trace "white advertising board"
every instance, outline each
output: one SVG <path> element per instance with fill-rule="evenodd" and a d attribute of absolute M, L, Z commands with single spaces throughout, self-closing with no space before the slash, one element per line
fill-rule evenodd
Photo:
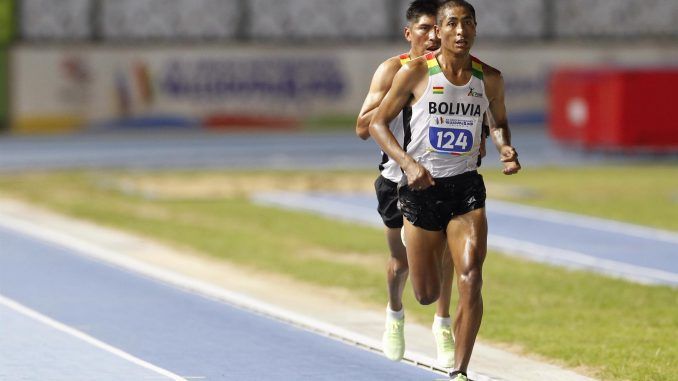
<path fill-rule="evenodd" d="M 76 120 L 83 126 L 114 121 L 123 118 L 183 118 L 198 125 L 207 118 L 222 115 L 302 119 L 314 116 L 339 115 L 356 115 L 367 92 L 372 74 L 380 62 L 407 49 L 405 45 L 386 46 L 330 47 L 306 47 L 292 48 L 264 46 L 135 47 L 70 46 L 52 47 L 17 46 L 12 49 L 11 82 L 11 109 L 14 123 L 21 125 L 37 120 L 41 123 L 54 117 Z M 510 116 L 520 123 L 543 121 L 548 103 L 547 83 L 550 71 L 562 66 L 639 65 L 671 65 L 678 61 L 678 50 L 674 47 L 633 47 L 573 46 L 556 45 L 518 47 L 496 46 L 480 46 L 473 52 L 477 57 L 502 71 L 506 82 L 507 104 Z"/>

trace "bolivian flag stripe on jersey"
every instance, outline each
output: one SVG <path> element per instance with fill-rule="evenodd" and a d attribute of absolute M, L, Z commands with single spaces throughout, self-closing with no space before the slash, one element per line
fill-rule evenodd
<path fill-rule="evenodd" d="M 442 72 L 435 55 L 432 51 L 431 53 L 426 54 L 425 59 L 426 57 L 429 73 L 430 77 L 431 76 L 439 73 Z"/>
<path fill-rule="evenodd" d="M 472 75 L 476 77 L 481 80 L 483 80 L 483 66 L 480 60 L 472 56 L 471 55 L 472 65 Z"/>
<path fill-rule="evenodd" d="M 443 72 L 441 69 L 434 53 L 433 52 L 426 54 L 425 59 L 426 57 L 429 73 L 430 76 Z M 471 56 L 472 64 L 472 75 L 479 79 L 483 80 L 484 77 L 483 72 L 483 66 L 482 62 L 475 57 Z M 436 92 L 436 90 L 434 87 L 434 94 L 443 94 L 441 93 Z M 402 55 L 401 58 L 402 61 Z"/>

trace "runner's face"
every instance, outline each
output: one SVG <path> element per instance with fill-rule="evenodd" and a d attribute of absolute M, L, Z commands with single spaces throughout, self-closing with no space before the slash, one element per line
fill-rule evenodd
<path fill-rule="evenodd" d="M 435 17 L 425 15 L 420 17 L 417 21 L 409 24 L 405 31 L 405 37 L 411 44 L 411 51 L 413 56 L 416 57 L 426 54 L 428 52 L 437 50 L 440 46 L 440 41 L 435 32 L 435 24 L 436 20 Z"/>
<path fill-rule="evenodd" d="M 475 40 L 476 34 L 476 23 L 471 13 L 466 8 L 459 6 L 446 8 L 441 16 L 441 22 L 438 31 L 439 37 L 444 48 L 450 50 L 456 54 L 468 54 Z"/>

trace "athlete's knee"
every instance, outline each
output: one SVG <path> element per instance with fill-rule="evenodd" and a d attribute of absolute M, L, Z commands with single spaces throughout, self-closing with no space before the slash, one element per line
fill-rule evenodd
<path fill-rule="evenodd" d="M 409 271 L 409 267 L 407 261 L 408 260 L 401 260 L 397 258 L 393 257 L 392 256 L 390 263 L 390 268 L 392 273 L 397 277 L 405 277 L 408 275 Z"/>
<path fill-rule="evenodd" d="M 434 303 L 438 300 L 439 296 L 439 294 L 427 294 L 423 295 L 416 295 L 416 297 L 418 301 L 421 305 L 430 305 Z"/>
<path fill-rule="evenodd" d="M 483 281 L 482 274 L 482 267 L 470 267 L 470 268 L 460 273 L 459 278 L 459 288 L 462 293 L 471 297 L 476 297 L 480 295 L 482 288 Z"/>
<path fill-rule="evenodd" d="M 439 285 L 434 285 L 436 286 L 431 286 L 421 289 L 415 289 L 415 297 L 421 305 L 429 305 L 435 303 L 439 299 L 440 293 L 440 289 Z"/>

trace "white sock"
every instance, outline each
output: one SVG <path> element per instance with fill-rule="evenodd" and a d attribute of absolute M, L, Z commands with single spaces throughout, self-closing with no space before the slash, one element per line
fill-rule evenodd
<path fill-rule="evenodd" d="M 390 306 L 389 302 L 386 309 L 387 317 L 390 319 L 400 320 L 404 319 L 404 307 L 403 309 L 402 307 L 400 311 L 393 311 Z"/>
<path fill-rule="evenodd" d="M 441 317 L 436 314 L 434 316 L 433 326 L 439 327 L 443 326 L 447 327 L 451 326 L 451 317 L 447 317 L 445 318 Z"/>

